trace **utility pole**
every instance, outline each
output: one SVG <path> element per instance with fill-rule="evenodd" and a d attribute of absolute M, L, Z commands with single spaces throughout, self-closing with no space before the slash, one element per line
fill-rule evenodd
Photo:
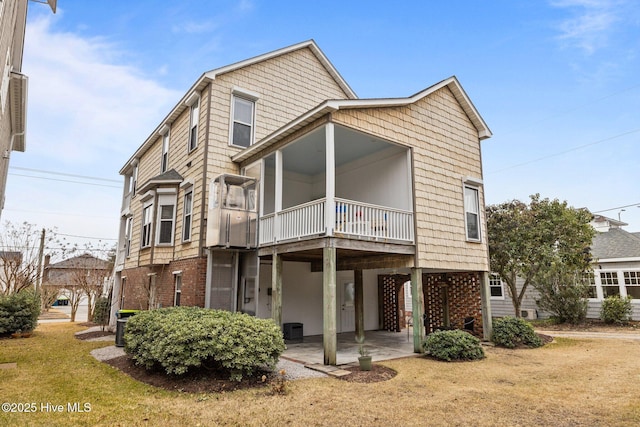
<path fill-rule="evenodd" d="M 41 235 L 38 258 L 37 274 L 36 281 L 36 292 L 39 294 L 41 290 L 43 275 L 42 267 L 44 255 L 45 231 L 43 227 Z"/>

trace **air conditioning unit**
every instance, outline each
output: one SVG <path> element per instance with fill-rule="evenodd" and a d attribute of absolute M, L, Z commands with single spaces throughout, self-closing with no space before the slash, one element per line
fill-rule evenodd
<path fill-rule="evenodd" d="M 537 313 L 536 309 L 522 309 L 521 312 L 521 317 L 529 320 L 533 320 L 537 319 Z"/>

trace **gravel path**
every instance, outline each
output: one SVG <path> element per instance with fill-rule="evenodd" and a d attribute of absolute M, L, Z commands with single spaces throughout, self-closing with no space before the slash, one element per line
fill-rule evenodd
<path fill-rule="evenodd" d="M 327 375 L 323 373 L 307 368 L 303 364 L 285 359 L 280 359 L 276 366 L 275 372 L 285 371 L 285 378 L 288 380 L 317 377 L 326 377 Z M 95 349 L 90 352 L 93 357 L 100 361 L 105 361 L 125 355 L 124 349 L 122 347 L 110 346 Z"/>

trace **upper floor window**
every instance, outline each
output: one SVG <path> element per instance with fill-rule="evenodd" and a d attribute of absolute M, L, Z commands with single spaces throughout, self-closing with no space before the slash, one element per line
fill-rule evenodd
<path fill-rule="evenodd" d="M 130 216 L 126 218 L 125 231 L 125 256 L 128 257 L 130 256 L 131 239 L 132 227 L 132 217 Z"/>
<path fill-rule="evenodd" d="M 471 186 L 465 184 L 464 189 L 464 204 L 465 214 L 466 236 L 467 240 L 476 241 L 480 241 L 480 221 L 479 198 L 479 191 L 477 187 Z"/>
<path fill-rule="evenodd" d="M 161 196 L 158 202 L 158 244 L 173 244 L 175 214 L 175 196 Z"/>
<path fill-rule="evenodd" d="M 133 164 L 133 169 L 129 183 L 129 192 L 133 197 L 136 193 L 137 180 L 138 172 L 138 164 Z"/>
<path fill-rule="evenodd" d="M 232 102 L 232 122 L 231 145 L 242 147 L 248 147 L 253 144 L 254 119 L 255 101 L 234 95 Z"/>
<path fill-rule="evenodd" d="M 151 205 L 147 205 L 143 208 L 142 221 L 142 233 L 141 246 L 142 248 L 149 247 L 151 244 L 152 217 L 153 205 L 149 204 Z"/>
<path fill-rule="evenodd" d="M 199 105 L 200 101 L 198 96 L 193 102 L 190 106 L 190 116 L 189 139 L 189 145 L 188 147 L 189 151 L 194 150 L 197 146 L 198 129 L 199 109 Z"/>
<path fill-rule="evenodd" d="M 162 135 L 162 141 L 161 164 L 161 173 L 167 172 L 168 166 L 169 144 L 169 132 L 166 132 L 166 133 Z"/>
<path fill-rule="evenodd" d="M 193 196 L 193 192 L 190 190 L 185 194 L 184 199 L 184 204 L 183 227 L 183 236 L 182 240 L 185 242 L 191 240 L 191 232 L 192 214 Z"/>

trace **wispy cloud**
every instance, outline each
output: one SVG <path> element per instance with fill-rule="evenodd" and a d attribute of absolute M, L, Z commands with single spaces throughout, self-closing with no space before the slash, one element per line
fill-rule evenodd
<path fill-rule="evenodd" d="M 569 47 L 577 47 L 587 54 L 591 54 L 608 45 L 611 32 L 620 20 L 620 11 L 624 9 L 618 7 L 625 2 L 617 0 L 553 0 L 549 3 L 554 7 L 567 9 L 570 14 L 568 18 L 560 22 L 557 27 L 560 33 L 558 38 Z"/>
<path fill-rule="evenodd" d="M 197 22 L 192 21 L 188 21 L 179 25 L 175 24 L 172 27 L 172 32 L 178 34 L 184 33 L 189 34 L 198 34 L 207 33 L 211 32 L 217 28 L 217 25 L 211 21 Z"/>

